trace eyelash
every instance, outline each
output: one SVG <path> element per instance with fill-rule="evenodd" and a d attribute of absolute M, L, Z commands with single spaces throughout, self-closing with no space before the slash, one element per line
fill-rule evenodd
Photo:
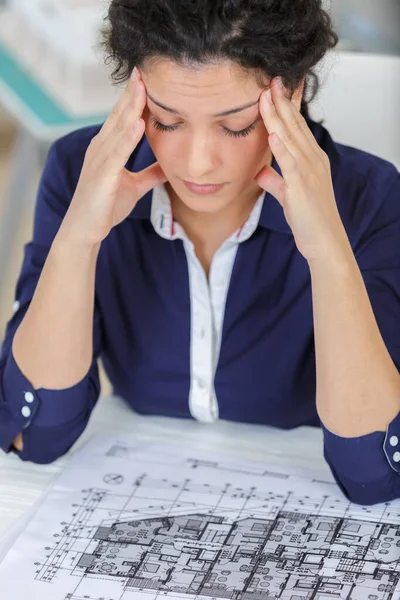
<path fill-rule="evenodd" d="M 237 138 L 243 138 L 248 136 L 255 128 L 255 124 L 254 123 L 242 131 L 233 131 L 223 127 L 222 128 L 224 134 L 230 137 Z M 153 125 L 158 131 L 167 132 L 171 132 L 176 130 L 180 126 L 178 125 L 166 126 L 162 124 L 154 118 L 150 118 Z"/>

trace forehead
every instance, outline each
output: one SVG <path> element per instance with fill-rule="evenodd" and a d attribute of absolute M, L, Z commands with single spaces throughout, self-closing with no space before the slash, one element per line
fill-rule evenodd
<path fill-rule="evenodd" d="M 227 81 L 243 81 L 252 77 L 252 72 L 241 67 L 236 63 L 228 60 L 211 62 L 203 64 L 181 64 L 167 58 L 159 57 L 147 61 L 143 68 L 143 72 L 149 77 L 163 75 L 194 83 L 207 79 L 211 82 L 220 80 Z"/>
<path fill-rule="evenodd" d="M 167 59 L 159 59 L 149 64 L 143 71 L 143 79 L 150 97 L 168 107 L 175 109 L 182 115 L 196 111 L 213 116 L 220 112 L 248 104 L 253 104 L 257 102 L 263 88 L 258 85 L 255 74 L 250 71 L 246 71 L 234 63 L 227 61 L 195 67 L 180 65 Z"/>

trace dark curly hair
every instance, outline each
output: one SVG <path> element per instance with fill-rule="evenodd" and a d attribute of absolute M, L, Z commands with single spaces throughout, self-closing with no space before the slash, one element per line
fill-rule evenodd
<path fill-rule="evenodd" d="M 302 115 L 309 119 L 308 105 L 317 94 L 320 84 L 318 76 L 313 69 L 328 51 L 336 46 L 339 38 L 333 29 L 331 17 L 322 7 L 322 0 L 111 0 L 99 47 L 106 55 L 106 65 L 112 63 L 115 67 L 111 75 L 114 85 L 127 81 L 135 65 L 145 71 L 149 61 L 160 58 L 167 58 L 183 66 L 198 68 L 206 64 L 229 60 L 248 70 L 253 70 L 259 87 L 266 87 L 265 79 L 281 76 L 286 87 L 292 94 L 305 78 L 304 96 L 301 108 Z"/>

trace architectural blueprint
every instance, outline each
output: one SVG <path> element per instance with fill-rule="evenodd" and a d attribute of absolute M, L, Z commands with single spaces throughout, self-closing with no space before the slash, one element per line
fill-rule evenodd
<path fill-rule="evenodd" d="M 186 456 L 174 449 L 135 445 L 119 440 L 101 439 L 94 441 L 72 459 L 0 566 L 0 598 L 16 600 L 36 599 L 45 600 L 150 600 L 164 598 L 184 600 L 207 598 L 241 600 L 270 600 L 275 597 L 290 600 L 400 600 L 400 502 L 393 502 L 367 508 L 347 502 L 331 477 L 274 465 L 213 459 L 204 455 Z"/>

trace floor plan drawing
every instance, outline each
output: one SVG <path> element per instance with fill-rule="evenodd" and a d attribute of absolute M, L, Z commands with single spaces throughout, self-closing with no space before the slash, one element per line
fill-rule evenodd
<path fill-rule="evenodd" d="M 186 516 L 118 522 L 109 527 L 99 527 L 94 537 L 98 544 L 91 554 L 83 553 L 77 565 L 88 573 L 127 578 L 126 588 L 178 593 L 187 595 L 238 599 L 266 599 L 270 597 L 301 600 L 313 597 L 349 598 L 366 597 L 374 600 L 392 598 L 400 578 L 400 540 L 399 527 L 386 524 L 375 525 L 360 521 L 282 511 L 272 520 L 250 517 L 229 524 L 223 517 L 195 514 Z M 358 585 L 358 593 L 353 592 Z"/>
<path fill-rule="evenodd" d="M 115 444 L 105 453 L 82 452 L 67 467 L 24 532 L 0 565 L 0 598 L 24 600 L 28 597 L 44 600 L 110 600 L 194 599 L 271 600 L 400 600 L 400 503 L 363 507 L 350 504 L 332 483 L 288 473 L 265 470 L 257 474 L 254 466 L 242 464 L 237 470 L 220 468 L 220 463 L 182 455 L 167 460 L 160 454 L 146 452 L 147 461 L 134 460 L 135 450 L 121 452 L 121 445 Z"/>

